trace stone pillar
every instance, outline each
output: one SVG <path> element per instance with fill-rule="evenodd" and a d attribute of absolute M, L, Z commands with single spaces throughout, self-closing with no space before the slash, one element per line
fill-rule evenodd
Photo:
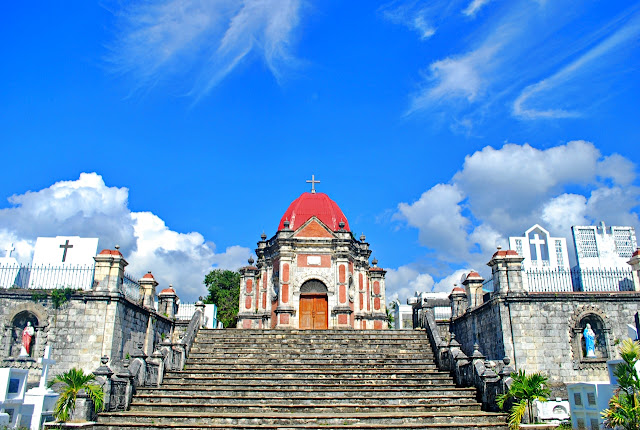
<path fill-rule="evenodd" d="M 473 271 L 467 275 L 462 283 L 464 285 L 466 293 L 468 300 L 468 307 L 471 308 L 477 307 L 483 303 L 483 292 L 482 288 L 484 280 L 477 272 Z"/>
<path fill-rule="evenodd" d="M 248 261 L 250 265 L 244 267 L 239 270 L 240 276 L 240 283 L 239 308 L 237 328 L 258 328 L 258 322 L 261 322 L 261 314 L 258 314 L 257 299 L 259 295 L 258 283 L 259 269 L 253 265 L 254 261 L 251 256 Z"/>
<path fill-rule="evenodd" d="M 116 250 L 103 249 L 98 255 L 94 257 L 95 262 L 94 279 L 93 289 L 97 291 L 119 292 L 123 283 L 124 273 L 124 269 L 128 264 L 116 246 Z"/>
<path fill-rule="evenodd" d="M 178 297 L 171 284 L 169 288 L 162 290 L 158 296 L 158 313 L 172 319 L 176 316 L 178 309 Z"/>
<path fill-rule="evenodd" d="M 516 251 L 512 250 L 502 250 L 498 246 L 498 251 L 493 255 L 491 260 L 486 264 L 492 268 L 493 283 L 494 289 L 493 294 L 502 295 L 509 293 L 522 293 L 524 290 L 522 279 L 522 262 L 524 258 L 518 255 Z"/>
<path fill-rule="evenodd" d="M 631 259 L 627 262 L 632 268 L 633 279 L 634 285 L 634 291 L 640 291 L 640 246 L 633 254 Z"/>
<path fill-rule="evenodd" d="M 452 312 L 452 318 L 456 318 L 464 314 L 468 306 L 468 301 L 467 296 L 465 290 L 460 287 L 456 285 L 449 296 Z"/>
<path fill-rule="evenodd" d="M 109 361 L 109 357 L 103 356 L 101 359 L 101 366 L 96 369 L 93 373 L 99 385 L 103 388 L 104 398 L 104 410 L 107 411 L 111 410 L 112 376 L 114 372 L 106 365 Z"/>
<path fill-rule="evenodd" d="M 370 281 L 372 308 L 372 312 L 374 320 L 374 329 L 388 329 L 385 300 L 385 277 L 386 271 L 378 266 L 378 261 L 374 258 L 372 261 L 372 267 L 369 268 L 368 276 Z"/>
<path fill-rule="evenodd" d="M 158 284 L 150 271 L 142 277 L 139 281 L 140 288 L 141 292 L 143 306 L 150 309 L 154 309 L 155 304 L 156 292 L 156 287 Z"/>

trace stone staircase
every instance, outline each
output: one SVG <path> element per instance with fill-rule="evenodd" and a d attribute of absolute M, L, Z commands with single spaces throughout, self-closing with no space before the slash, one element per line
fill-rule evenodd
<path fill-rule="evenodd" d="M 481 411 L 475 399 L 475 389 L 455 387 L 449 374 L 436 370 L 431 349 L 424 331 L 373 331 L 336 330 L 316 331 L 250 330 L 203 330 L 199 332 L 184 370 L 167 373 L 160 388 L 139 387 L 128 412 L 100 413 L 95 429 L 123 430 L 136 428 L 153 429 L 415 429 L 506 429 L 505 415 Z"/>

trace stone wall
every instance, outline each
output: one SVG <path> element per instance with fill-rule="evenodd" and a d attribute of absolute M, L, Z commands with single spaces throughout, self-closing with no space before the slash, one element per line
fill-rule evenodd
<path fill-rule="evenodd" d="M 119 360 L 143 347 L 144 351 L 150 354 L 154 346 L 161 341 L 161 332 L 171 339 L 173 327 L 173 321 L 126 299 L 121 294 L 102 291 L 76 291 L 66 301 L 55 308 L 50 291 L 42 290 L 8 289 L 0 291 L 0 322 L 2 330 L 0 334 L 0 359 L 4 359 L 1 366 L 12 366 L 30 369 L 29 383 L 37 383 L 40 373 L 40 367 L 36 361 L 38 357 L 42 357 L 46 344 L 51 346 L 52 358 L 57 361 L 50 371 L 50 377 L 76 366 L 88 373 L 100 366 L 100 357 L 106 355 L 112 360 Z M 21 327 L 15 327 L 14 320 L 27 313 L 38 320 L 34 324 L 36 330 L 30 357 L 19 359 Z"/>
<path fill-rule="evenodd" d="M 528 372 L 542 372 L 548 376 L 555 396 L 566 397 L 566 384 L 575 382 L 598 381 L 608 380 L 606 360 L 619 358 L 616 344 L 627 336 L 627 324 L 634 324 L 634 317 L 640 306 L 640 293 L 635 292 L 595 293 L 524 293 L 496 295 L 488 302 L 469 310 L 461 316 L 452 320 L 451 330 L 467 355 L 471 355 L 474 343 L 478 343 L 481 352 L 489 359 L 498 360 L 508 355 L 516 369 L 523 369 Z M 596 330 L 598 349 L 596 358 L 586 358 L 581 341 L 585 321 L 592 321 L 596 326 L 600 321 L 603 325 Z"/>

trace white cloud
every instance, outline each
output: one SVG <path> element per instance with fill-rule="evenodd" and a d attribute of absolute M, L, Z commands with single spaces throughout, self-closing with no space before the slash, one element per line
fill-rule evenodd
<path fill-rule="evenodd" d="M 198 232 L 182 233 L 171 230 L 162 219 L 150 212 L 131 212 L 128 206 L 128 188 L 107 187 L 101 176 L 94 173 L 82 173 L 77 181 L 59 181 L 48 188 L 9 197 L 11 207 L 0 210 L 0 247 L 4 248 L 12 242 L 16 249 L 14 255 L 20 262 L 30 262 L 36 237 L 41 236 L 72 235 L 87 237 L 99 237 L 99 248 L 112 248 L 118 244 L 130 264 L 127 268 L 137 277 L 150 270 L 163 287 L 172 282 L 183 301 L 190 301 L 207 292 L 202 284 L 204 276 L 213 266 L 234 269 L 244 265 L 251 251 L 247 248 L 233 246 L 221 253 L 216 253 L 215 244 L 206 241 Z"/>
<path fill-rule="evenodd" d="M 468 5 L 463 11 L 463 14 L 467 16 L 474 17 L 480 9 L 490 2 L 492 0 L 472 0 Z"/>
<path fill-rule="evenodd" d="M 423 273 L 409 266 L 402 266 L 396 269 L 388 269 L 385 280 L 386 294 L 387 303 L 399 299 L 402 303 L 406 303 L 406 299 L 418 292 L 426 292 L 431 291 L 434 285 L 434 280 L 429 274 Z"/>
<path fill-rule="evenodd" d="M 185 80 L 192 86 L 190 90 L 194 96 L 201 97 L 217 84 L 253 53 L 260 56 L 278 80 L 286 67 L 296 62 L 290 51 L 294 31 L 300 20 L 301 0 L 246 0 L 242 2 L 231 0 L 162 0 L 157 2 L 133 2 L 117 14 L 118 30 L 108 59 L 116 71 L 132 76 L 141 88 L 149 88 L 166 79 Z"/>
<path fill-rule="evenodd" d="M 462 208 L 460 204 L 464 198 L 462 191 L 455 185 L 439 184 L 422 194 L 420 199 L 411 204 L 403 203 L 398 204 L 399 211 L 394 218 L 405 220 L 410 225 L 419 229 L 420 244 L 430 248 L 441 250 L 443 259 L 454 259 L 466 255 L 468 248 L 466 240 L 466 231 L 470 223 L 468 219 L 462 215 Z"/>
<path fill-rule="evenodd" d="M 472 269 L 458 269 L 450 275 L 442 279 L 435 284 L 433 290 L 435 292 L 451 292 L 455 285 L 462 286 L 461 282 L 463 276 L 469 273 Z"/>
<path fill-rule="evenodd" d="M 462 267 L 478 267 L 482 276 L 487 276 L 486 264 L 497 245 L 506 247 L 508 236 L 520 235 L 533 224 L 539 223 L 556 235 L 570 238 L 572 225 L 594 224 L 602 220 L 609 225 L 630 225 L 639 229 L 638 209 L 640 202 L 640 188 L 630 185 L 637 180 L 634 163 L 618 154 L 604 157 L 592 143 L 579 140 L 542 150 L 525 145 L 507 144 L 499 149 L 488 147 L 467 156 L 461 170 L 456 173 L 448 184 L 436 184 L 413 203 L 400 203 L 393 219 L 405 221 L 409 226 L 417 228 L 420 242 L 439 263 L 447 264 L 452 272 Z M 439 281 L 435 288 L 446 288 Z"/>

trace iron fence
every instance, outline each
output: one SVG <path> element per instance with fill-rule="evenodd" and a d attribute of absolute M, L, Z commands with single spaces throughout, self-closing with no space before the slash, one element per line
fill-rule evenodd
<path fill-rule="evenodd" d="M 0 288 L 45 289 L 47 290 L 52 289 L 69 288 L 77 290 L 89 290 L 93 287 L 94 273 L 94 266 L 76 265 L 55 266 L 47 265 L 26 265 L 15 263 L 9 263 L 0 266 Z"/>
<path fill-rule="evenodd" d="M 137 280 L 131 275 L 125 272 L 123 278 L 122 291 L 125 296 L 129 299 L 137 303 L 139 303 L 141 299 L 140 286 Z"/>
<path fill-rule="evenodd" d="M 569 270 L 563 269 L 531 269 L 523 271 L 523 282 L 526 289 L 531 292 L 562 292 L 583 291 L 587 292 L 608 291 L 634 291 L 634 286 L 631 269 L 614 268 L 610 269 L 601 268 L 589 269 L 582 269 L 577 266 Z"/>

